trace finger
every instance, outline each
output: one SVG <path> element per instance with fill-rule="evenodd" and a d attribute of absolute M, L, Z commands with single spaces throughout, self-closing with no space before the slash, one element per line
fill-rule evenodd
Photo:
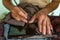
<path fill-rule="evenodd" d="M 27 21 L 24 17 L 20 16 L 15 16 L 14 18 L 18 21 L 22 21 L 26 23 L 27 23 Z"/>
<path fill-rule="evenodd" d="M 17 14 L 26 18 L 27 18 L 27 17 L 23 11 L 23 9 L 21 8 L 15 7 L 14 13 L 15 11 L 16 13 Z"/>
<path fill-rule="evenodd" d="M 49 19 L 50 25 L 50 29 L 53 30 L 53 27 Z"/>
<path fill-rule="evenodd" d="M 23 17 L 19 15 L 14 12 L 12 13 L 14 17 L 17 21 L 22 21 L 27 23 L 27 20 Z"/>
<path fill-rule="evenodd" d="M 47 28 L 46 22 L 46 18 L 43 22 L 43 35 L 46 35 L 46 26 Z"/>
<path fill-rule="evenodd" d="M 51 30 L 49 21 L 47 21 L 47 34 L 51 35 Z"/>
<path fill-rule="evenodd" d="M 28 18 L 27 17 L 23 12 L 19 12 L 19 15 L 23 16 L 24 18 Z"/>
<path fill-rule="evenodd" d="M 24 22 L 27 23 L 27 21 L 24 17 L 20 17 L 22 19 L 20 20 Z"/>
<path fill-rule="evenodd" d="M 53 30 L 53 27 L 49 18 L 48 19 L 50 25 L 50 29 Z"/>
<path fill-rule="evenodd" d="M 21 7 L 21 9 L 24 13 L 27 17 L 28 15 Z"/>
<path fill-rule="evenodd" d="M 20 21 L 20 17 L 18 17 L 13 13 L 12 12 L 12 17 L 18 21 Z"/>
<path fill-rule="evenodd" d="M 14 13 L 15 14 L 16 14 L 13 9 L 11 12 L 12 17 Z"/>
<path fill-rule="evenodd" d="M 53 30 L 53 27 L 51 23 L 50 25 L 50 29 Z"/>
<path fill-rule="evenodd" d="M 24 12 L 22 8 L 19 12 L 19 16 L 20 15 L 26 18 L 27 18 L 27 13 L 25 11 Z"/>
<path fill-rule="evenodd" d="M 36 18 L 35 15 L 34 15 L 29 22 L 29 23 L 33 23 L 34 22 Z"/>
<path fill-rule="evenodd" d="M 42 26 L 43 18 L 39 18 L 38 23 L 39 32 L 43 33 L 42 32 Z"/>

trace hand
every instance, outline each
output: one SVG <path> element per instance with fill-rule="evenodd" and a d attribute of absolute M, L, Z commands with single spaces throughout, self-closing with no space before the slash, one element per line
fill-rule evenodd
<path fill-rule="evenodd" d="M 51 35 L 51 30 L 53 29 L 49 18 L 46 14 L 43 14 L 47 12 L 43 12 L 41 11 L 37 13 L 36 13 L 29 22 L 29 23 L 33 23 L 37 18 L 38 22 L 38 28 L 39 32 L 43 34 L 44 35 L 48 34 Z"/>
<path fill-rule="evenodd" d="M 21 8 L 19 9 L 18 7 L 14 7 L 11 11 L 11 14 L 14 19 L 18 21 L 22 21 L 26 23 L 27 23 L 27 19 L 26 21 L 27 17 L 27 13 Z"/>

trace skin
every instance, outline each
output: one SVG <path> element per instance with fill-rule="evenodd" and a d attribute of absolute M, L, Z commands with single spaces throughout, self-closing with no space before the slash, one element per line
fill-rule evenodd
<path fill-rule="evenodd" d="M 53 0 L 53 1 L 41 10 L 36 13 L 31 19 L 29 22 L 30 23 L 33 23 L 37 18 L 38 22 L 38 28 L 39 32 L 40 32 L 44 35 L 48 34 L 51 35 L 51 31 L 53 28 L 50 21 L 49 17 L 47 15 L 52 11 L 57 8 L 60 0 Z M 3 0 L 3 5 L 12 12 L 11 13 L 11 14 L 13 18 L 19 21 L 22 21 L 26 23 L 29 21 L 25 20 L 27 19 L 27 15 L 28 15 L 21 7 L 20 9 L 12 4 L 11 1 L 12 0 Z M 53 5 L 53 6 L 52 7 L 52 5 Z"/>

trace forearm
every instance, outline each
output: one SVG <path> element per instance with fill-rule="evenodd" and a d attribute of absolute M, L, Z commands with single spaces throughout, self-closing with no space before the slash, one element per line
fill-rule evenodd
<path fill-rule="evenodd" d="M 11 0 L 3 0 L 3 4 L 6 8 L 10 10 L 14 8 L 15 7 L 11 2 Z"/>
<path fill-rule="evenodd" d="M 43 12 L 47 12 L 45 14 L 48 15 L 51 11 L 55 10 L 58 6 L 59 5 L 59 0 L 53 0 L 53 2 L 48 5 L 44 8 L 42 10 L 44 10 Z M 41 11 L 41 10 L 40 11 Z"/>

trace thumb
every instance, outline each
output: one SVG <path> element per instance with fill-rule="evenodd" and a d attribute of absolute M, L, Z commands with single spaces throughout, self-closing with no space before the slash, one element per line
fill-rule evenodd
<path fill-rule="evenodd" d="M 34 22 L 36 18 L 35 15 L 34 15 L 29 22 L 29 23 L 33 23 Z"/>

